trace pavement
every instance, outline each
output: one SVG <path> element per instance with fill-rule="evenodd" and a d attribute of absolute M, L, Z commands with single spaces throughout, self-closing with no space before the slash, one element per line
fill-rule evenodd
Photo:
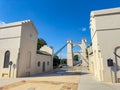
<path fill-rule="evenodd" d="M 5 79 L 7 78 L 4 78 L 0 79 L 0 87 L 10 84 L 18 82 L 24 80 L 21 78 L 12 78 L 8 79 L 10 78 Z"/>
<path fill-rule="evenodd" d="M 88 71 L 86 69 L 82 69 L 80 77 L 79 85 L 78 86 L 78 90 L 120 90 L 120 83 L 109 83 L 101 82 L 95 79 L 95 78 L 92 74 L 88 73 Z"/>
<path fill-rule="evenodd" d="M 3 89 L 0 88 L 0 90 L 5 90 L 4 88 L 8 88 L 7 90 L 77 90 L 77 86 L 78 88 L 78 90 L 116 90 L 120 90 L 120 83 L 109 83 L 101 82 L 96 79 L 95 78 L 92 74 L 89 73 L 87 69 L 82 67 L 80 68 L 81 67 L 77 67 L 73 68 L 69 68 L 65 69 L 65 68 L 53 70 L 54 71 L 38 74 L 34 75 L 30 77 L 8 79 L 0 79 L 0 87 L 3 87 L 3 88 Z M 12 83 L 16 83 L 17 84 L 12 84 Z M 82 69 L 81 71 L 81 68 L 83 68 Z M 20 82 L 21 81 L 23 82 Z M 6 86 L 7 85 L 9 86 Z"/>
<path fill-rule="evenodd" d="M 7 79 L 3 78 L 5 79 L 0 79 L 0 90 L 77 90 L 78 85 L 80 77 L 80 73 L 81 69 L 80 67 L 76 67 L 72 68 L 66 68 L 56 69 L 50 72 L 42 73 L 34 75 L 33 75 L 30 77 L 14 78 Z"/>

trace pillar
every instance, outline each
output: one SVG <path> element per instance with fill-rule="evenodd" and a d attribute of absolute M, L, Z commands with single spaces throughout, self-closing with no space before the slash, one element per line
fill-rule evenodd
<path fill-rule="evenodd" d="M 67 65 L 69 66 L 73 66 L 73 52 L 72 48 L 73 50 L 72 40 L 68 40 L 67 43 L 68 43 L 67 46 Z"/>
<path fill-rule="evenodd" d="M 83 38 L 81 44 L 82 53 L 81 51 L 82 59 L 82 66 L 83 66 L 87 67 L 89 63 L 87 58 L 86 55 L 86 51 L 87 47 L 86 43 L 86 39 Z"/>

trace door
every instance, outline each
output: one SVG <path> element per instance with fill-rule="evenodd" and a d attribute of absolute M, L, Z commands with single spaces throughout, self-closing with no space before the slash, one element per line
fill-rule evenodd
<path fill-rule="evenodd" d="M 45 72 L 45 62 L 43 62 L 43 70 L 41 71 Z"/>

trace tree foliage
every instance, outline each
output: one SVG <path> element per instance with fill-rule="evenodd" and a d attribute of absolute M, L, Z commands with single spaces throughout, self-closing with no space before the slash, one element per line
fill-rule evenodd
<path fill-rule="evenodd" d="M 78 55 L 75 55 L 73 58 L 73 60 L 78 61 Z"/>
<path fill-rule="evenodd" d="M 40 38 L 38 38 L 37 46 L 37 50 L 39 50 L 42 46 L 47 45 L 46 41 L 44 39 Z"/>
<path fill-rule="evenodd" d="M 53 66 L 58 66 L 60 64 L 60 60 L 58 56 L 54 56 L 53 59 Z"/>
<path fill-rule="evenodd" d="M 58 60 L 60 58 L 57 56 L 52 57 L 56 60 Z"/>
<path fill-rule="evenodd" d="M 67 64 L 67 59 L 61 59 L 60 62 L 61 60 L 61 64 Z"/>

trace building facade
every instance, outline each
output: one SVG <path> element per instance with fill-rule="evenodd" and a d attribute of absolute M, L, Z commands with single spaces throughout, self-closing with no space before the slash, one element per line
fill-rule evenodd
<path fill-rule="evenodd" d="M 38 33 L 34 25 L 31 20 L 25 20 L 27 21 L 23 21 L 11 23 L 3 25 L 0 26 L 0 77 L 16 77 L 29 76 L 34 74 L 37 73 L 36 70 L 36 60 L 38 56 L 36 53 L 37 44 L 38 34 Z M 52 58 L 52 53 L 51 56 Z M 11 62 L 11 66 L 10 64 Z"/>
<path fill-rule="evenodd" d="M 46 45 L 44 45 L 38 52 L 37 50 L 36 63 L 36 73 L 40 73 L 45 72 L 52 70 L 53 70 L 53 49 L 50 47 Z"/>
<path fill-rule="evenodd" d="M 119 49 L 120 43 L 120 12 L 120 8 L 116 8 L 112 9 L 109 9 L 94 11 L 91 12 L 90 24 L 91 34 L 92 44 L 92 48 L 91 52 L 93 52 L 94 53 L 90 55 L 91 61 L 88 61 L 93 63 L 89 65 L 93 65 L 94 66 L 90 66 L 90 68 L 94 74 L 97 79 L 101 81 L 110 82 L 120 82 L 120 57 L 119 59 L 120 51 L 120 47 Z"/>

